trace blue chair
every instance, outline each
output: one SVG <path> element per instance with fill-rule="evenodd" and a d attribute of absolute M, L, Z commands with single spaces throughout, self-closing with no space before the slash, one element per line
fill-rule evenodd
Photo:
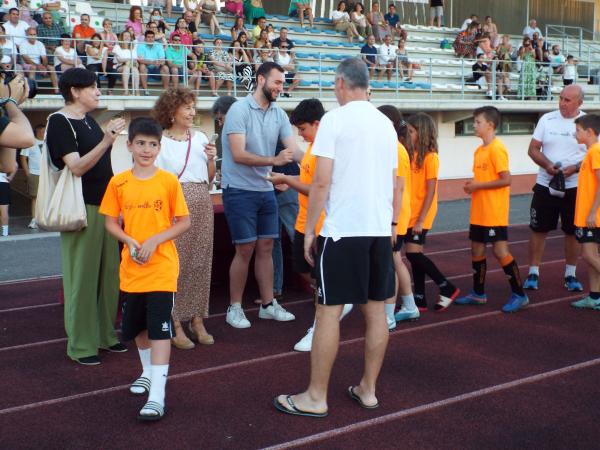
<path fill-rule="evenodd" d="M 332 81 L 322 80 L 319 83 L 318 79 L 316 82 L 317 86 L 319 85 L 322 87 L 328 88 L 332 86 L 333 86 L 334 83 Z"/>
<path fill-rule="evenodd" d="M 309 71 L 313 70 L 312 66 L 300 65 L 298 67 L 299 72 L 300 71 L 306 72 L 304 71 Z"/>
<path fill-rule="evenodd" d="M 337 35 L 338 33 L 337 31 L 333 30 L 321 30 L 321 33 L 331 35 Z"/>
<path fill-rule="evenodd" d="M 305 80 L 301 80 L 299 84 L 299 86 L 303 87 L 307 87 L 312 85 L 312 81 Z"/>
<path fill-rule="evenodd" d="M 378 81 L 371 81 L 370 84 L 372 88 L 381 89 L 386 87 L 385 84 L 385 83 Z"/>
<path fill-rule="evenodd" d="M 429 90 L 431 89 L 431 85 L 430 83 L 420 82 L 419 83 L 415 83 L 416 87 L 420 89 Z"/>

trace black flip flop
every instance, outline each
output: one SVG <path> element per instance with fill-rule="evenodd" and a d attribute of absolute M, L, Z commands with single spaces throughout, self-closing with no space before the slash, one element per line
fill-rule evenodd
<path fill-rule="evenodd" d="M 373 405 L 366 405 L 362 400 L 354 391 L 355 386 L 350 386 L 347 391 L 352 400 L 356 401 L 362 408 L 369 409 L 375 409 L 379 407 L 379 402 Z"/>
<path fill-rule="evenodd" d="M 303 416 L 317 418 L 323 418 L 328 416 L 328 412 L 321 413 L 317 413 L 299 410 L 294 404 L 292 399 L 292 395 L 287 395 L 286 400 L 289 408 L 283 405 L 278 401 L 278 397 L 275 397 L 273 401 L 275 408 L 281 412 L 292 415 Z"/>

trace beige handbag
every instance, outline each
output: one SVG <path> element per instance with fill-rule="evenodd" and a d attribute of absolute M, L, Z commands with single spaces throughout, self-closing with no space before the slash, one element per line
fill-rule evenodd
<path fill-rule="evenodd" d="M 75 176 L 67 166 L 60 170 L 54 165 L 50 156 L 45 135 L 40 164 L 40 173 L 35 215 L 36 222 L 40 228 L 50 231 L 79 231 L 87 226 L 87 215 L 83 197 L 81 177 Z M 69 120 L 61 113 L 56 113 L 64 116 L 71 128 L 76 139 L 76 134 Z"/>

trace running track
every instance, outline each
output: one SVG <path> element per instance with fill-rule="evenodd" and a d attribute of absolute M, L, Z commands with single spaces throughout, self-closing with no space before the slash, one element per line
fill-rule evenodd
<path fill-rule="evenodd" d="M 221 292 L 214 293 L 207 327 L 218 343 L 190 351 L 174 350 L 167 390 L 167 416 L 158 424 L 141 424 L 135 417 L 144 400 L 128 395 L 127 386 L 138 374 L 139 361 L 133 345 L 126 354 L 102 354 L 103 365 L 83 368 L 66 358 L 61 306 L 57 304 L 61 281 L 56 279 L 0 284 L 0 448 L 114 449 L 151 448 L 204 449 L 307 448 L 330 449 L 399 448 L 416 449 L 599 448 L 600 428 L 595 420 L 600 402 L 600 346 L 597 339 L 600 317 L 598 312 L 572 310 L 568 302 L 577 297 L 562 288 L 563 255 L 562 242 L 555 234 L 548 242 L 541 272 L 542 289 L 530 295 L 531 307 L 515 315 L 506 315 L 498 311 L 508 295 L 508 286 L 499 265 L 489 257 L 488 286 L 489 305 L 478 307 L 453 307 L 443 313 L 427 312 L 418 322 L 400 325 L 392 334 L 378 392 L 381 408 L 371 411 L 363 410 L 346 397 L 346 387 L 359 381 L 362 365 L 362 324 L 359 312 L 354 312 L 342 323 L 342 343 L 331 381 L 328 418 L 320 420 L 282 415 L 270 405 L 275 394 L 294 393 L 306 386 L 310 357 L 290 350 L 312 321 L 313 308 L 305 293 L 291 292 L 284 303 L 298 318 L 292 323 L 259 322 L 254 309 L 247 315 L 254 325 L 248 330 L 234 330 L 224 323 L 226 296 Z M 427 249 L 442 270 L 464 290 L 470 288 L 471 272 L 466 232 L 431 235 Z M 512 252 L 523 269 L 526 262 L 527 228 L 518 226 L 511 232 Z M 586 280 L 584 264 L 578 269 L 579 279 Z M 436 290 L 428 283 L 430 304 Z M 252 295 L 249 291 L 246 306 L 250 308 Z"/>

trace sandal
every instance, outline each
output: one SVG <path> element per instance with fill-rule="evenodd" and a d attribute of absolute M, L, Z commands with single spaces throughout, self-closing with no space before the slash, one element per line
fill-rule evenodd
<path fill-rule="evenodd" d="M 204 332 L 206 333 L 201 335 L 197 333 L 195 329 L 193 327 L 192 321 L 190 321 L 189 324 L 189 330 L 193 340 L 196 340 L 199 344 L 206 345 L 213 345 L 215 341 L 214 342 L 214 337 L 206 332 Z"/>
<path fill-rule="evenodd" d="M 352 400 L 356 401 L 362 408 L 369 409 L 374 409 L 379 407 L 379 402 L 373 405 L 369 405 L 365 404 L 362 400 L 354 391 L 355 386 L 350 386 L 347 391 Z"/>
<path fill-rule="evenodd" d="M 274 398 L 273 403 L 276 409 L 286 414 L 302 416 L 317 418 L 323 418 L 328 416 L 328 412 L 319 413 L 300 410 L 300 409 L 296 407 L 292 399 L 292 395 L 287 395 L 286 398 L 287 406 L 280 403 L 277 396 Z"/>
<path fill-rule="evenodd" d="M 145 421 L 157 421 L 161 419 L 165 415 L 166 411 L 164 406 L 157 402 L 152 401 L 148 401 L 143 407 L 140 411 L 138 415 L 138 420 Z M 144 414 L 143 411 L 146 410 L 154 412 L 156 414 Z"/>
<path fill-rule="evenodd" d="M 130 385 L 129 390 L 131 394 L 136 395 L 144 395 L 149 393 L 151 382 L 150 378 L 143 377 L 139 377 Z"/>

